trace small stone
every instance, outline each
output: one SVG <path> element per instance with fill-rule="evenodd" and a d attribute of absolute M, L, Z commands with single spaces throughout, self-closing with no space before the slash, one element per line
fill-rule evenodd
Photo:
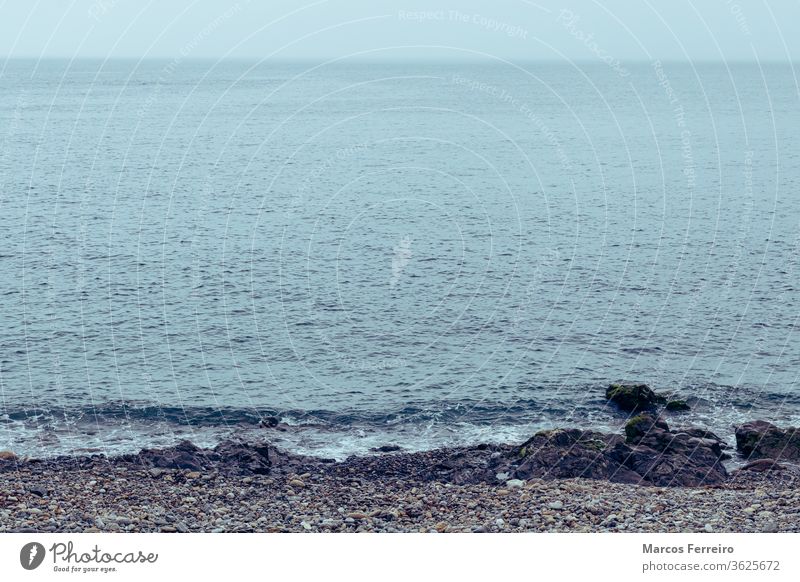
<path fill-rule="evenodd" d="M 776 533 L 780 530 L 779 529 L 778 525 L 774 522 L 768 522 L 762 527 L 762 532 L 767 533 Z"/>
<path fill-rule="evenodd" d="M 186 478 L 191 479 L 196 479 L 201 477 L 201 473 L 196 471 L 191 471 L 185 474 Z"/>
<path fill-rule="evenodd" d="M 301 524 L 302 528 L 307 531 L 312 529 L 312 526 L 306 521 L 302 521 Z"/>
<path fill-rule="evenodd" d="M 435 526 L 436 531 L 440 533 L 444 533 L 447 529 L 449 525 L 445 522 L 438 522 Z"/>
<path fill-rule="evenodd" d="M 0 461 L 13 461 L 17 459 L 17 456 L 12 452 L 8 450 L 2 450 L 4 451 L 0 451 Z"/>
<path fill-rule="evenodd" d="M 367 515 L 363 513 L 359 512 L 352 512 L 347 514 L 347 518 L 354 520 L 363 520 L 367 519 Z"/>
<path fill-rule="evenodd" d="M 709 523 L 706 523 L 704 526 L 704 530 L 709 533 L 713 532 L 714 530 L 713 526 Z"/>
<path fill-rule="evenodd" d="M 498 481 L 507 481 L 510 475 L 506 472 L 496 473 L 496 477 Z"/>
<path fill-rule="evenodd" d="M 288 483 L 291 487 L 300 488 L 306 487 L 305 486 L 305 484 L 302 480 L 298 479 L 293 479 L 288 482 Z"/>
<path fill-rule="evenodd" d="M 559 510 L 563 509 L 563 504 L 564 503 L 559 500 L 558 500 L 548 504 L 548 508 L 555 510 Z"/>
<path fill-rule="evenodd" d="M 161 527 L 160 531 L 163 533 L 176 533 L 178 529 L 174 526 L 166 525 Z"/>
<path fill-rule="evenodd" d="M 510 488 L 520 488 L 524 486 L 525 485 L 525 481 L 518 479 L 511 479 L 506 482 L 506 486 Z"/>

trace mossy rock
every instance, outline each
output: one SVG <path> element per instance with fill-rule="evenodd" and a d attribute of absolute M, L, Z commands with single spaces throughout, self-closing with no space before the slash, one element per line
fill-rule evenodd
<path fill-rule="evenodd" d="M 680 400 L 672 400 L 666 403 L 666 410 L 673 412 L 689 411 L 690 407 L 686 401 L 678 399 Z"/>
<path fill-rule="evenodd" d="M 626 440 L 630 441 L 646 433 L 646 429 L 652 425 L 651 417 L 644 415 L 640 415 L 630 419 L 625 425 L 624 428 Z"/>
<path fill-rule="evenodd" d="M 606 391 L 606 398 L 615 404 L 621 409 L 628 412 L 635 412 L 647 410 L 651 410 L 658 404 L 662 404 L 666 403 L 666 398 L 656 393 L 646 384 L 611 384 Z"/>
<path fill-rule="evenodd" d="M 664 420 L 649 414 L 642 414 L 632 418 L 625 424 L 624 429 L 627 442 L 632 443 L 638 442 L 642 437 L 654 430 L 663 431 L 669 430 L 668 426 Z"/>

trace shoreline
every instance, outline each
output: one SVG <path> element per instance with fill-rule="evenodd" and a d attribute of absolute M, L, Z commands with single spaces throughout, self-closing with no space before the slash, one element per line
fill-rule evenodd
<path fill-rule="evenodd" d="M 339 461 L 290 454 L 267 443 L 224 442 L 213 449 L 201 449 L 186 441 L 167 449 L 146 449 L 135 455 L 66 457 L 45 460 L 0 458 L 0 532 L 366 532 L 597 532 L 601 531 L 652 532 L 800 532 L 800 466 L 789 462 L 757 457 L 752 450 L 749 463 L 728 473 L 721 460 L 731 457 L 715 436 L 701 429 L 671 429 L 659 418 L 643 414 L 633 426 L 629 421 L 625 436 L 574 429 L 543 430 L 521 445 L 482 445 L 404 453 L 392 449 Z"/>

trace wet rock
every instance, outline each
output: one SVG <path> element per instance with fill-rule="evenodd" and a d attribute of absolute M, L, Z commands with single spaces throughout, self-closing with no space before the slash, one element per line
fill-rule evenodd
<path fill-rule="evenodd" d="M 137 459 L 145 466 L 168 469 L 186 469 L 194 471 L 202 470 L 208 463 L 207 459 L 204 459 L 204 452 L 189 441 L 182 441 L 176 446 L 164 449 L 146 449 L 140 452 Z"/>
<path fill-rule="evenodd" d="M 402 450 L 401 446 L 395 445 L 383 445 L 378 447 L 372 448 L 371 451 L 384 453 L 397 452 Z"/>
<path fill-rule="evenodd" d="M 773 471 L 781 471 L 786 469 L 786 466 L 780 464 L 773 459 L 758 459 L 750 462 L 741 467 L 740 470 L 745 471 L 760 472 Z"/>
<path fill-rule="evenodd" d="M 800 428 L 780 428 L 766 421 L 756 420 L 737 427 L 735 433 L 737 449 L 748 459 L 760 459 L 767 458 L 779 461 L 800 461 Z"/>
<path fill-rule="evenodd" d="M 689 411 L 690 407 L 685 400 L 671 400 L 666 403 L 665 409 L 669 411 L 674 412 L 678 412 Z"/>
<path fill-rule="evenodd" d="M 627 422 L 624 428 L 627 443 L 637 443 L 645 436 L 656 430 L 663 431 L 668 430 L 668 426 L 666 422 L 659 417 L 654 416 L 650 414 L 642 414 L 633 418 Z"/>
<path fill-rule="evenodd" d="M 274 448 L 267 444 L 253 445 L 231 441 L 224 441 L 217 446 L 214 451 L 217 462 L 229 470 L 238 471 L 253 474 L 269 474 L 273 465 L 279 464 L 281 455 Z"/>
<path fill-rule="evenodd" d="M 5 461 L 13 461 L 17 460 L 17 455 L 12 452 L 8 450 L 3 450 L 1 451 L 0 452 L 0 462 Z"/>
<path fill-rule="evenodd" d="M 524 443 L 516 452 L 517 462 L 512 472 L 516 479 L 528 480 L 535 477 L 546 478 L 568 478 L 581 477 L 595 479 L 606 479 L 612 475 L 616 466 L 603 452 L 623 439 L 619 436 L 605 434 L 577 429 L 558 429 L 551 431 L 542 431 Z"/>
<path fill-rule="evenodd" d="M 280 419 L 275 416 L 269 416 L 261 419 L 258 425 L 264 428 L 273 428 L 277 427 L 280 423 Z"/>
<path fill-rule="evenodd" d="M 635 412 L 654 409 L 657 404 L 663 404 L 667 401 L 665 397 L 657 394 L 646 384 L 611 384 L 606 391 L 606 399 L 613 403 L 622 410 L 628 412 Z"/>

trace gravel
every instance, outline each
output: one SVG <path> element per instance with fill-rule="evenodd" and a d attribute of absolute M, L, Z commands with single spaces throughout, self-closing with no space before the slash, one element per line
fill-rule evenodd
<path fill-rule="evenodd" d="M 544 480 L 536 479 L 515 483 L 458 485 L 447 482 L 389 478 L 376 474 L 336 474 L 328 472 L 276 475 L 228 475 L 215 471 L 155 470 L 100 460 L 87 466 L 27 463 L 0 472 L 0 532 L 503 532 L 800 532 L 800 472 L 795 468 L 764 472 L 737 471 L 723 486 L 690 488 L 659 488 L 584 479 Z"/>

